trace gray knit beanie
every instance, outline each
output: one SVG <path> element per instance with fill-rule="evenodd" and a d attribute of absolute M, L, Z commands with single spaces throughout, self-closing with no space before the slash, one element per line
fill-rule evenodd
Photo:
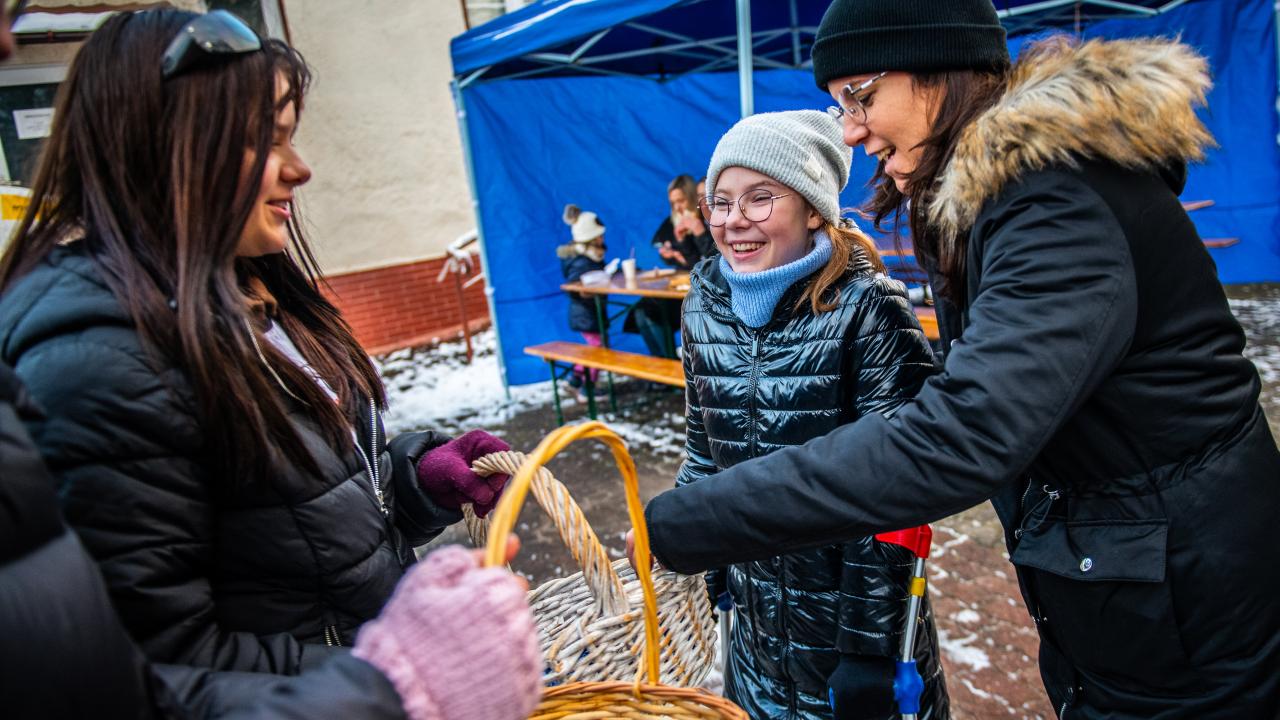
<path fill-rule="evenodd" d="M 799 110 L 757 114 L 740 120 L 718 142 L 708 167 L 706 185 L 708 194 L 715 193 L 719 174 L 728 167 L 741 166 L 769 176 L 800 194 L 829 222 L 836 223 L 841 216 L 839 194 L 848 182 L 851 160 L 851 148 L 844 144 L 841 124 L 826 113 L 813 110 Z"/>

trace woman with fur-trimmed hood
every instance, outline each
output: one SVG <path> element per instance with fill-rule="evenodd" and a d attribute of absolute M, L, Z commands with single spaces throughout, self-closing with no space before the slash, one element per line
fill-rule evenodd
<path fill-rule="evenodd" d="M 658 496 L 646 508 L 652 547 L 660 563 L 679 572 L 697 572 L 715 563 L 744 562 L 933 521 L 991 498 L 1005 527 L 1008 550 L 1041 640 L 1040 667 L 1055 712 L 1070 718 L 1275 718 L 1280 712 L 1280 551 L 1270 529 L 1280 511 L 1280 455 L 1259 404 L 1260 380 L 1203 243 L 1178 201 L 1188 162 L 1200 160 L 1212 139 L 1194 113 L 1210 87 L 1205 60 L 1180 42 L 1156 39 L 1087 42 L 1052 39 L 1031 48 L 1010 68 L 1003 29 L 989 0 L 835 0 L 823 19 L 812 51 L 816 82 L 838 101 L 845 142 L 881 159 L 868 211 L 878 220 L 899 219 L 910 226 L 915 253 L 933 277 L 946 352 L 945 368 L 891 418 L 872 413 L 802 446 L 783 449 Z"/>

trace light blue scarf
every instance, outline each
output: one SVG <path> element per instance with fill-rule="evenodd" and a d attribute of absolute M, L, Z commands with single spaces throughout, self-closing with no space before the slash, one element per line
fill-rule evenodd
<path fill-rule="evenodd" d="M 807 255 L 788 264 L 753 273 L 738 273 L 733 270 L 724 256 L 719 259 L 719 267 L 731 290 L 731 306 L 735 315 L 751 328 L 760 328 L 769 321 L 779 300 L 792 285 L 823 267 L 829 261 L 832 251 L 831 241 L 824 231 L 820 230 L 814 234 L 815 246 Z"/>

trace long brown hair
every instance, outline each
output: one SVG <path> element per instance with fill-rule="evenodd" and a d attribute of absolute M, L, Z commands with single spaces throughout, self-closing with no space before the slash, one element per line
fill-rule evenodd
<path fill-rule="evenodd" d="M 882 161 L 871 181 L 875 191 L 863 211 L 872 218 L 876 230 L 884 231 L 884 222 L 891 221 L 896 244 L 900 244 L 901 228 L 905 216 L 917 258 L 934 267 L 944 280 L 937 292 L 954 300 L 957 292 L 963 292 L 967 237 L 942 237 L 928 225 L 926 214 L 931 192 L 940 174 L 946 166 L 963 131 L 980 115 L 996 103 L 1007 87 L 1008 71 L 957 70 L 937 73 L 912 75 L 913 90 L 933 93 L 937 104 L 929 135 L 920 145 L 923 149 L 920 164 L 906 177 L 906 193 L 900 192 L 891 177 L 885 175 Z"/>
<path fill-rule="evenodd" d="M 687 205 L 686 212 L 697 212 L 700 206 L 698 202 L 696 187 L 696 182 L 689 174 L 681 174 L 672 179 L 668 185 L 667 193 L 669 198 L 671 190 L 680 189 L 684 195 Z M 673 222 L 677 219 L 673 215 Z"/>
<path fill-rule="evenodd" d="M 59 91 L 52 130 L 39 160 L 29 209 L 0 263 L 0 290 L 8 289 L 59 245 L 74 238 L 101 270 L 106 283 L 136 325 L 143 344 L 157 369 L 176 363 L 191 382 L 210 463 L 237 482 L 271 477 L 272 468 L 284 462 L 318 473 L 318 464 L 288 419 L 286 392 L 307 405 L 327 441 L 337 448 L 351 449 L 351 418 L 366 416 L 365 401 L 385 402 L 378 374 L 335 308 L 319 291 L 317 267 L 296 214 L 289 224 L 290 248 L 286 253 L 248 259 L 235 257 L 240 235 L 256 202 L 273 138 L 275 113 L 292 102 L 300 114 L 311 75 L 301 55 L 280 41 L 264 41 L 261 52 L 213 58 L 202 67 L 165 81 L 160 72 L 162 54 L 172 39 L 196 14 L 171 10 L 120 13 L 103 24 L 80 49 Z M 310 364 L 340 397 L 336 405 L 316 382 L 272 347 L 250 324 L 244 289 L 256 277 L 278 303 L 280 323 Z M 288 81 L 288 95 L 276 100 L 277 75 Z"/>
<path fill-rule="evenodd" d="M 865 260 L 877 272 L 885 272 L 886 268 L 871 238 L 851 224 L 824 222 L 822 229 L 830 239 L 832 246 L 831 256 L 822 269 L 806 286 L 795 306 L 797 313 L 808 303 L 815 315 L 835 309 L 839 302 L 839 290 L 832 292 L 832 287 L 846 272 L 852 264 Z"/>

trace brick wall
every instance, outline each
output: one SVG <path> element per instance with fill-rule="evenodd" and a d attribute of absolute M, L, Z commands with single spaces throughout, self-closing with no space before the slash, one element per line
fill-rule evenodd
<path fill-rule="evenodd" d="M 445 257 L 430 260 L 325 277 L 330 287 L 325 293 L 336 305 L 352 328 L 357 339 L 371 355 L 454 336 L 460 331 L 463 317 L 459 309 L 455 285 L 450 276 L 437 284 L 437 278 L 445 262 Z M 483 292 L 483 280 L 464 290 L 466 316 L 473 332 L 488 320 L 488 311 Z M 463 278 L 463 283 L 478 274 L 478 267 Z"/>

